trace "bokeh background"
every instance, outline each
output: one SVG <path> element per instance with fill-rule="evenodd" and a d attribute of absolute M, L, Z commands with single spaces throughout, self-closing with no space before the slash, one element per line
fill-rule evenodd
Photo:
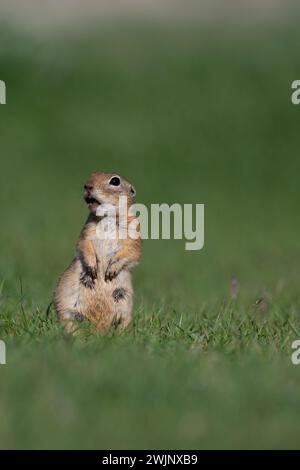
<path fill-rule="evenodd" d="M 296 2 L 268 1 L 185 2 L 169 1 L 100 1 L 5 1 L 0 4 L 0 79 L 7 83 L 7 104 L 0 107 L 1 196 L 0 267 L 0 337 L 7 341 L 7 365 L 0 368 L 0 446 L 12 448 L 128 448 L 298 447 L 300 370 L 290 362 L 292 340 L 300 338 L 299 317 L 299 145 L 300 108 L 291 104 L 291 82 L 300 78 L 299 11 Z M 130 179 L 136 188 L 138 203 L 205 203 L 205 247 L 201 252 L 184 251 L 184 241 L 145 241 L 142 263 L 135 271 L 135 322 L 126 334 L 104 338 L 90 334 L 71 340 L 61 332 L 50 304 L 55 281 L 73 257 L 75 243 L 87 213 L 81 196 L 83 183 L 93 171 L 115 171 Z M 232 288 L 238 286 L 237 299 Z"/>

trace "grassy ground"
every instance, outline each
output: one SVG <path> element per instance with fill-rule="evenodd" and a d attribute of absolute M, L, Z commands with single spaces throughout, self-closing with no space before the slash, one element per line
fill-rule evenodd
<path fill-rule="evenodd" d="M 48 42 L 18 35 L 2 28 L 0 46 L 0 78 L 7 83 L 7 106 L 0 106 L 1 160 L 0 189 L 2 222 L 0 234 L 1 257 L 0 338 L 7 342 L 7 365 L 0 367 L 0 447 L 7 448 L 276 448 L 298 447 L 300 370 L 291 363 L 291 342 L 300 337 L 299 296 L 299 138 L 300 110 L 290 104 L 290 83 L 299 77 L 300 58 L 297 33 L 282 31 L 234 35 L 187 30 L 167 31 L 145 27 L 105 29 L 86 38 Z M 135 271 L 135 318 L 129 329 L 120 336 L 99 337 L 86 328 L 76 339 L 64 335 L 49 304 L 55 282 L 73 256 L 74 245 L 86 215 L 81 193 L 84 180 L 95 170 L 115 170 L 128 177 L 136 186 L 139 202 L 205 203 L 205 248 L 199 252 L 185 252 L 183 241 L 145 241 L 142 263 Z M 235 276 L 240 290 L 235 300 L 230 295 L 230 279 Z"/>

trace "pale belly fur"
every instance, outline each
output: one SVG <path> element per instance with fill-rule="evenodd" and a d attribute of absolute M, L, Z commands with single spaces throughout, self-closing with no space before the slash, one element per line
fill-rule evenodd
<path fill-rule="evenodd" d="M 63 318 L 65 312 L 66 315 L 72 315 L 76 318 L 81 316 L 86 318 L 96 325 L 98 329 L 105 331 L 113 324 L 121 324 L 125 326 L 130 322 L 133 299 L 133 293 L 131 279 L 131 273 L 126 270 L 122 270 L 112 281 L 105 281 L 105 273 L 110 260 L 116 253 L 119 247 L 118 240 L 96 238 L 93 242 L 98 261 L 97 266 L 97 276 L 93 288 L 86 287 L 79 281 L 83 270 L 81 259 L 75 258 L 70 266 L 63 275 L 57 287 L 56 298 L 57 309 Z M 62 298 L 60 295 L 60 290 L 64 293 Z"/>

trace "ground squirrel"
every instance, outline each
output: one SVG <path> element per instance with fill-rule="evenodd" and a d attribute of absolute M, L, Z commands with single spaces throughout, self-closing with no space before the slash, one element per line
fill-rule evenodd
<path fill-rule="evenodd" d="M 111 326 L 126 327 L 131 320 L 133 299 L 133 292 L 131 280 L 131 270 L 138 262 L 141 255 L 141 241 L 137 220 L 131 209 L 135 198 L 135 189 L 127 180 L 116 174 L 99 173 L 92 175 L 84 187 L 84 197 L 90 212 L 77 243 L 76 255 L 71 264 L 58 281 L 54 296 L 54 304 L 59 317 L 68 331 L 73 332 L 78 327 L 77 322 L 86 319 L 90 321 L 100 332 L 107 332 Z M 125 200 L 127 208 L 125 215 L 125 235 L 120 236 L 120 199 Z M 136 223 L 138 237 L 132 238 L 128 232 L 128 227 L 132 221 Z M 114 231 L 114 236 L 108 235 Z M 100 235 L 106 233 L 105 237 Z"/>

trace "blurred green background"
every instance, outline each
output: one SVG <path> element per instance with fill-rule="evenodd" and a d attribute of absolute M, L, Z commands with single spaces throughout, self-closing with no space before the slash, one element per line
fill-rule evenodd
<path fill-rule="evenodd" d="M 189 448 L 298 447 L 300 370 L 290 362 L 292 340 L 300 338 L 299 303 L 299 184 L 300 108 L 291 104 L 291 83 L 300 75 L 299 32 L 296 14 L 293 21 L 253 24 L 225 23 L 170 22 L 135 19 L 104 21 L 86 28 L 42 34 L 3 21 L 0 30 L 0 79 L 7 83 L 7 104 L 0 107 L 1 162 L 0 185 L 2 222 L 0 234 L 1 257 L 0 338 L 7 341 L 7 366 L 0 366 L 0 448 Z M 133 324 L 124 334 L 101 337 L 85 330 L 79 338 L 69 339 L 58 325 L 53 310 L 48 308 L 56 280 L 73 257 L 75 243 L 87 213 L 81 196 L 84 181 L 95 171 L 116 171 L 129 179 L 137 188 L 137 203 L 205 203 L 205 247 L 201 252 L 185 251 L 183 241 L 145 241 L 142 262 L 134 272 L 135 316 Z M 231 278 L 238 279 L 238 298 L 230 296 Z"/>

